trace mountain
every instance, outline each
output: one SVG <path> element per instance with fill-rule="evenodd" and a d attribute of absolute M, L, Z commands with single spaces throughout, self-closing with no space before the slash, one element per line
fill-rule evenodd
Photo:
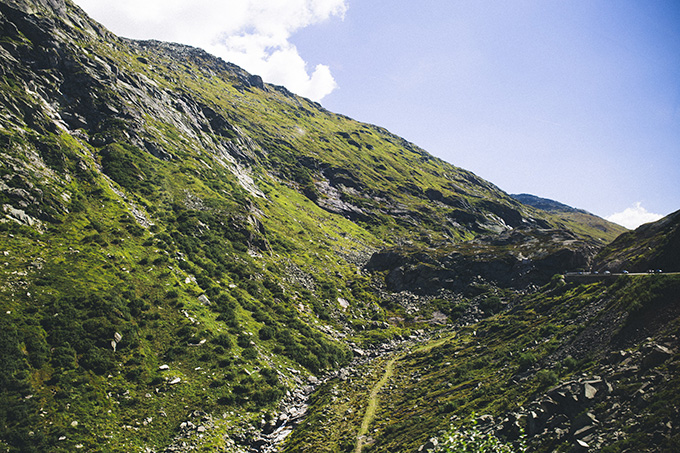
<path fill-rule="evenodd" d="M 680 272 L 680 211 L 677 211 L 655 222 L 645 224 L 634 230 L 621 235 L 614 241 L 605 247 L 597 256 L 594 263 L 594 268 L 603 271 L 619 272 L 626 270 L 633 272 L 647 272 L 648 270 L 672 272 Z"/>
<path fill-rule="evenodd" d="M 654 274 L 647 276 L 625 276 L 588 284 L 570 284 L 559 278 L 541 290 L 525 296 L 494 290 L 479 293 L 477 319 L 466 319 L 461 305 L 474 304 L 475 298 L 462 299 L 450 315 L 465 319 L 452 331 L 439 331 L 431 341 L 414 343 L 392 342 L 370 352 L 371 358 L 321 385 L 312 399 L 308 418 L 292 433 L 283 452 L 318 452 L 353 451 L 354 440 L 360 436 L 370 452 L 432 451 L 450 438 L 457 447 L 446 451 L 526 451 L 612 451 L 670 452 L 678 450 L 678 390 L 680 385 L 677 329 L 680 313 L 678 299 L 680 280 L 675 276 Z M 365 407 L 377 401 L 378 408 L 372 412 Z M 481 310 L 496 311 L 497 315 L 484 315 Z"/>
<path fill-rule="evenodd" d="M 516 200 L 524 204 L 546 212 L 551 213 L 560 225 L 570 228 L 575 231 L 593 235 L 595 231 L 595 236 L 608 243 L 620 235 L 629 230 L 619 225 L 592 214 L 584 210 L 571 207 L 562 203 L 550 199 L 542 198 L 528 194 L 516 194 L 511 196 Z"/>
<path fill-rule="evenodd" d="M 67 0 L 0 0 L 0 257 L 0 448 L 9 451 L 414 451 L 449 429 L 473 428 L 477 413 L 491 416 L 487 431 L 508 442 L 518 442 L 514 428 L 501 429 L 504 420 L 529 432 L 528 444 L 533 450 L 568 449 L 582 441 L 616 449 L 678 445 L 676 323 L 677 276 L 649 275 L 581 283 L 563 279 L 561 272 L 591 267 L 614 234 L 578 217 L 565 219 L 565 213 L 544 211 L 518 201 L 488 181 L 441 160 L 383 128 L 349 119 L 193 47 L 155 41 L 135 41 L 115 36 Z M 549 383 L 569 397 L 568 385 L 586 385 L 584 373 L 601 397 L 614 396 L 620 411 L 598 399 L 544 416 L 564 433 L 553 440 L 531 423 Z M 598 419 L 584 424 L 579 416 L 588 407 Z M 595 382 L 600 373 L 614 389 Z"/>
<path fill-rule="evenodd" d="M 588 212 L 584 210 L 574 208 L 554 200 L 539 197 L 529 194 L 512 194 L 511 196 L 522 203 L 549 212 L 560 212 L 573 213 L 580 212 L 578 213 L 588 214 Z"/>

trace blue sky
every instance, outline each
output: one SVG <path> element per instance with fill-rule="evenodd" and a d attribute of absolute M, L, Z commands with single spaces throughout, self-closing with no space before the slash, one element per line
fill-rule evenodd
<path fill-rule="evenodd" d="M 128 37 L 171 40 L 197 45 L 303 95 L 319 100 L 327 109 L 387 128 L 443 159 L 476 173 L 510 193 L 530 193 L 588 210 L 603 217 L 628 212 L 615 220 L 628 226 L 655 218 L 647 213 L 665 215 L 680 208 L 680 4 L 675 0 L 568 0 L 459 1 L 451 0 L 370 0 L 198 0 L 133 1 L 77 0 L 78 4 L 113 31 Z"/>

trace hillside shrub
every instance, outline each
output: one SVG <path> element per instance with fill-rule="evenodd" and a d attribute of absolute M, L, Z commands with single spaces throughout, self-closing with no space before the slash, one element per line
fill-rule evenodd
<path fill-rule="evenodd" d="M 225 350 L 229 350 L 233 347 L 233 342 L 230 336 L 224 333 L 221 333 L 211 340 L 214 344 L 225 349 Z"/>
<path fill-rule="evenodd" d="M 490 433 L 482 433 L 475 425 L 472 428 L 459 430 L 460 429 L 453 429 L 445 435 L 442 441 L 441 448 L 436 451 L 447 453 L 511 453 L 526 452 L 527 448 L 522 437 L 518 446 L 509 443 L 505 443 Z"/>
<path fill-rule="evenodd" d="M 544 369 L 539 371 L 536 376 L 539 384 L 540 388 L 546 388 L 550 387 L 554 385 L 558 382 L 558 378 L 557 374 L 553 371 Z"/>
<path fill-rule="evenodd" d="M 534 354 L 530 352 L 527 352 L 520 354 L 518 361 L 519 366 L 521 370 L 525 370 L 529 368 L 535 364 L 536 362 L 536 358 Z"/>
<path fill-rule="evenodd" d="M 490 315 L 498 313 L 502 310 L 502 303 L 501 299 L 497 296 L 493 296 L 483 299 L 480 303 L 480 308 L 485 314 Z"/>
<path fill-rule="evenodd" d="M 261 340 L 269 340 L 273 338 L 276 332 L 274 328 L 270 326 L 266 325 L 260 329 L 258 333 Z"/>
<path fill-rule="evenodd" d="M 94 347 L 84 353 L 78 363 L 84 368 L 90 370 L 99 375 L 102 375 L 111 370 L 114 366 L 112 352 L 95 347 Z"/>
<path fill-rule="evenodd" d="M 55 348 L 52 355 L 51 360 L 53 367 L 58 368 L 67 369 L 71 369 L 75 368 L 76 360 L 76 352 L 67 341 L 64 344 Z"/>
<path fill-rule="evenodd" d="M 252 348 L 253 346 L 250 336 L 244 333 L 243 333 L 238 336 L 237 341 L 238 346 L 242 348 Z"/>
<path fill-rule="evenodd" d="M 247 348 L 243 350 L 242 354 L 242 358 L 246 360 L 253 360 L 257 358 L 258 354 L 256 349 L 254 348 Z"/>
<path fill-rule="evenodd" d="M 568 370 L 571 371 L 575 370 L 578 364 L 578 361 L 571 356 L 567 356 L 562 362 L 562 366 Z"/>

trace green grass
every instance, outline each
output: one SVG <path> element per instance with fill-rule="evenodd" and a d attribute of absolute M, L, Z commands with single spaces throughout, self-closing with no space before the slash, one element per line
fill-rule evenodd
<path fill-rule="evenodd" d="M 432 437 L 448 431 L 452 419 L 455 429 L 469 429 L 476 414 L 488 414 L 503 418 L 552 386 L 583 373 L 599 374 L 598 367 L 606 365 L 599 349 L 606 350 L 608 344 L 593 344 L 576 358 L 569 356 L 551 368 L 546 367 L 549 359 L 560 352 L 562 346 L 570 344 L 591 323 L 597 323 L 598 316 L 594 316 L 578 329 L 569 322 L 594 304 L 605 310 L 621 310 L 620 323 L 608 327 L 614 335 L 629 328 L 630 322 L 644 313 L 657 311 L 672 300 L 671 294 L 680 281 L 677 277 L 667 276 L 652 283 L 645 277 L 622 279 L 613 285 L 595 284 L 563 287 L 561 294 L 552 294 L 550 285 L 537 293 L 525 296 L 515 302 L 517 308 L 490 317 L 478 324 L 458 330 L 455 337 L 445 337 L 427 342 L 407 352 L 395 352 L 361 369 L 353 381 L 330 381 L 313 400 L 312 412 L 325 414 L 322 419 L 311 418 L 292 435 L 286 451 L 294 451 L 302 445 L 309 445 L 309 451 L 322 446 L 315 434 L 323 423 L 336 433 L 332 444 L 338 448 L 351 440 L 370 438 L 371 442 L 355 443 L 355 448 L 373 452 L 388 451 L 414 451 Z M 629 306 L 624 300 L 637 297 L 641 288 L 649 288 L 649 296 L 642 309 Z M 648 411 L 649 423 L 664 417 L 664 409 L 659 404 Z M 364 418 L 348 417 L 346 404 L 336 409 L 335 401 L 347 401 L 350 408 L 364 414 Z M 667 383 L 663 395 L 673 401 L 677 399 L 670 396 L 674 383 Z M 532 449 L 548 451 L 553 447 L 533 444 Z M 640 445 L 641 439 L 630 439 L 626 445 Z"/>
<path fill-rule="evenodd" d="M 410 446 L 441 428 L 452 413 L 464 417 L 478 410 L 508 410 L 554 378 L 551 374 L 509 390 L 507 382 L 523 366 L 530 367 L 554 351 L 559 334 L 575 335 L 572 321 L 584 304 L 607 291 L 601 285 L 559 288 L 532 297 L 477 284 L 475 297 L 425 303 L 417 314 L 387 300 L 378 275 L 360 269 L 372 252 L 392 246 L 407 254 L 508 256 L 517 246 L 463 243 L 498 229 L 491 213 L 510 222 L 533 217 L 557 226 L 553 218 L 516 203 L 499 189 L 471 173 L 439 160 L 386 130 L 328 112 L 315 103 L 271 87 L 261 90 L 245 86 L 240 71 L 195 51 L 174 52 L 156 44 L 137 44 L 88 31 L 86 21 L 40 21 L 62 28 L 50 35 L 61 44 L 67 64 L 39 74 L 23 63 L 45 51 L 39 39 L 7 39 L 21 55 L 9 62 L 0 83 L 0 176 L 6 185 L 1 204 L 20 208 L 36 222 L 31 227 L 5 217 L 0 226 L 0 337 L 0 445 L 12 451 L 123 451 L 162 450 L 173 442 L 181 423 L 197 408 L 213 416 L 215 429 L 195 443 L 198 450 L 218 449 L 224 436 L 238 437 L 249 427 L 274 416 L 282 396 L 309 376 L 344 367 L 352 358 L 350 342 L 364 348 L 430 328 L 426 320 L 436 309 L 460 314 L 482 300 L 487 316 L 497 312 L 508 301 L 527 306 L 525 311 L 496 314 L 474 328 L 487 334 L 485 351 L 470 328 L 454 338 L 445 337 L 362 367 L 356 380 L 332 381 L 313 397 L 311 415 L 285 448 L 289 451 L 352 451 L 364 435 L 376 438 L 364 451 Z M 86 114 L 88 125 L 77 131 L 62 131 L 44 110 L 42 102 L 24 89 L 29 79 L 45 93 L 56 93 L 55 80 L 78 81 L 76 88 L 65 83 L 53 97 L 58 112 Z M 670 281 L 658 287 L 624 286 L 619 309 L 648 310 Z M 524 232 L 527 241 L 552 250 L 557 246 L 536 232 Z M 345 203 L 352 209 L 338 213 L 325 202 Z M 587 240 L 591 232 L 585 225 L 578 233 Z M 418 371 L 423 385 L 416 386 L 412 376 Z"/>
<path fill-rule="evenodd" d="M 374 418 L 379 402 L 379 393 L 388 380 L 392 376 L 394 369 L 394 364 L 398 359 L 398 355 L 388 360 L 385 366 L 385 372 L 378 382 L 374 385 L 369 396 L 367 407 L 357 436 L 355 453 L 361 453 L 363 446 L 366 441 L 365 437 L 368 434 L 369 428 Z"/>

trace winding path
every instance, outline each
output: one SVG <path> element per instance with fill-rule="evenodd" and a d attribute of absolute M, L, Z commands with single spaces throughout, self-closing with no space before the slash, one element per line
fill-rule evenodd
<path fill-rule="evenodd" d="M 415 348 L 411 351 L 404 351 L 396 353 L 387 361 L 384 374 L 381 378 L 373 387 L 370 393 L 366 411 L 364 415 L 360 429 L 357 435 L 356 447 L 353 453 L 361 453 L 369 427 L 375 417 L 378 401 L 378 394 L 382 388 L 393 374 L 396 361 L 413 352 L 419 352 L 428 351 L 435 347 L 440 346 L 455 336 L 455 334 L 434 340 L 430 341 Z"/>
<path fill-rule="evenodd" d="M 365 437 L 368 432 L 369 427 L 375 416 L 378 402 L 378 393 L 392 375 L 394 370 L 394 363 L 403 355 L 397 354 L 388 360 L 383 376 L 375 385 L 372 389 L 370 394 L 366 411 L 364 415 L 360 429 L 357 436 L 357 441 L 354 453 L 361 453 Z"/>

